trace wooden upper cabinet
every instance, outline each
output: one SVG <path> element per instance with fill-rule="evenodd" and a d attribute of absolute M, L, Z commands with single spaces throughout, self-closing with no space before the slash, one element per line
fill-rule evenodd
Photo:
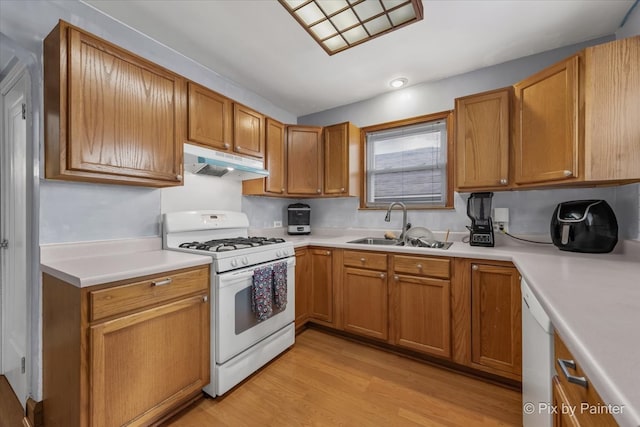
<path fill-rule="evenodd" d="M 580 173 L 578 159 L 580 144 L 579 119 L 579 56 L 575 55 L 530 77 L 515 85 L 515 136 L 514 140 L 515 176 L 515 184 L 540 183 L 575 179 Z"/>
<path fill-rule="evenodd" d="M 360 134 L 360 130 L 351 123 L 347 122 L 330 126 L 324 128 L 324 186 L 323 193 L 329 195 L 358 195 L 360 186 L 359 180 L 360 174 L 360 163 L 359 159 L 360 147 L 359 142 Z"/>
<path fill-rule="evenodd" d="M 591 47 L 585 50 L 585 169 L 586 179 L 592 181 L 631 180 L 640 181 L 640 65 L 640 35 Z"/>
<path fill-rule="evenodd" d="M 522 356 L 521 347 L 521 295 L 518 271 L 513 267 L 473 263 L 471 269 L 471 367 L 507 376 L 517 380 L 521 379 L 521 360 Z"/>
<path fill-rule="evenodd" d="M 265 117 L 261 114 L 247 107 L 237 103 L 233 103 L 233 145 L 235 153 L 261 158 L 263 158 L 265 153 Z"/>
<path fill-rule="evenodd" d="M 455 102 L 456 126 L 456 181 L 455 186 L 457 190 L 505 188 L 510 184 L 509 175 L 510 133 L 510 100 L 512 96 L 512 87 L 492 91 L 459 98 Z"/>
<path fill-rule="evenodd" d="M 323 166 L 322 147 L 322 127 L 298 126 L 287 126 L 287 193 L 294 195 L 320 195 L 322 192 L 322 170 Z"/>
<path fill-rule="evenodd" d="M 285 131 L 285 125 L 267 117 L 266 122 L 266 145 L 265 168 L 269 171 L 269 175 L 265 180 L 264 190 L 269 193 L 281 194 L 285 193 L 286 171 Z"/>
<path fill-rule="evenodd" d="M 232 101 L 224 96 L 219 94 L 193 82 L 188 82 L 188 137 L 189 141 L 211 148 L 219 150 L 230 150 L 232 142 L 231 128 L 232 110 Z"/>
<path fill-rule="evenodd" d="M 67 23 L 62 20 L 44 40 L 44 70 L 45 178 L 163 187 L 182 184 L 183 156 L 183 143 L 186 138 L 186 83 L 182 77 Z"/>

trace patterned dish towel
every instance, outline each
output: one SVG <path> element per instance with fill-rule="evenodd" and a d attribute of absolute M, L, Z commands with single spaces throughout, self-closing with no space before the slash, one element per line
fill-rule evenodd
<path fill-rule="evenodd" d="M 253 281 L 251 292 L 251 306 L 253 313 L 255 313 L 258 322 L 264 321 L 273 315 L 273 271 L 271 266 L 255 268 L 254 272 Z"/>
<path fill-rule="evenodd" d="M 273 297 L 274 305 L 277 310 L 284 309 L 287 303 L 287 262 L 285 261 L 273 265 Z"/>

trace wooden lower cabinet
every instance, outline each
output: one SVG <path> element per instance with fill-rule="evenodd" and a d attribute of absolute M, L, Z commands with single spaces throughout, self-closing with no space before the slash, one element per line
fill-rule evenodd
<path fill-rule="evenodd" d="M 472 367 L 517 379 L 521 379 L 521 339 L 521 295 L 518 271 L 515 267 L 480 263 L 473 262 L 471 266 L 471 363 Z"/>
<path fill-rule="evenodd" d="M 333 306 L 333 258 L 331 249 L 321 248 L 309 248 L 310 259 L 311 281 L 310 304 L 310 309 L 309 314 L 311 319 L 319 320 L 328 324 L 332 324 L 334 319 Z"/>
<path fill-rule="evenodd" d="M 579 360 L 575 359 L 556 331 L 554 335 L 554 363 L 556 374 L 552 380 L 553 402 L 557 412 L 554 416 L 554 427 L 564 426 L 581 427 L 613 427 L 618 426 L 611 412 L 607 412 L 607 407 L 588 377 L 583 371 Z M 567 366 L 567 373 L 576 377 L 582 377 L 585 385 L 571 383 L 562 371 L 559 365 L 559 360 L 563 360 L 568 365 L 571 361 L 574 366 Z"/>
<path fill-rule="evenodd" d="M 311 266 L 309 249 L 304 248 L 295 250 L 296 261 L 295 278 L 295 324 L 296 330 L 298 330 L 305 325 L 309 317 L 310 307 L 311 285 L 310 266 Z"/>
<path fill-rule="evenodd" d="M 348 267 L 344 267 L 343 272 L 342 286 L 343 294 L 343 329 L 348 332 L 384 340 L 388 339 L 388 331 L 387 276 L 385 272 Z"/>
<path fill-rule="evenodd" d="M 93 426 L 149 425 L 160 420 L 201 393 L 202 387 L 210 382 L 210 331 L 209 266 L 170 272 L 161 275 L 85 288 L 80 288 L 45 274 L 43 281 L 43 361 L 44 421 L 46 426 Z M 126 302 L 114 304 L 122 296 Z"/>
<path fill-rule="evenodd" d="M 399 255 L 394 255 L 392 259 L 391 299 L 392 315 L 391 327 L 393 344 L 427 354 L 445 358 L 451 358 L 451 325 L 450 262 L 449 258 Z"/>
<path fill-rule="evenodd" d="M 451 356 L 450 289 L 450 282 L 446 280 L 402 275 L 394 275 L 392 283 L 395 316 L 394 317 L 394 344 L 424 353 L 447 358 Z"/>

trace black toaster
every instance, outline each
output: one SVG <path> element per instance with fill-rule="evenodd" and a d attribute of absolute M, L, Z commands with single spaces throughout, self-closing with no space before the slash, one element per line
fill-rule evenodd
<path fill-rule="evenodd" d="M 613 250 L 618 240 L 618 226 L 615 214 L 607 202 L 603 200 L 580 200 L 578 201 L 569 201 L 558 204 L 553 213 L 550 228 L 552 241 L 560 250 L 590 253 L 607 253 Z"/>

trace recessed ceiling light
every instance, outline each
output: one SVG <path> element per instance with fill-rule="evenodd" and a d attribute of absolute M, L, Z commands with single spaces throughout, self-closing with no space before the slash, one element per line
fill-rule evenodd
<path fill-rule="evenodd" d="M 395 30 L 403 26 L 419 21 L 423 19 L 422 0 L 278 0 L 329 55 L 337 53 L 381 35 Z"/>
<path fill-rule="evenodd" d="M 399 78 L 397 78 L 390 81 L 389 85 L 393 88 L 400 88 L 404 86 L 408 83 L 408 79 L 403 77 Z"/>

